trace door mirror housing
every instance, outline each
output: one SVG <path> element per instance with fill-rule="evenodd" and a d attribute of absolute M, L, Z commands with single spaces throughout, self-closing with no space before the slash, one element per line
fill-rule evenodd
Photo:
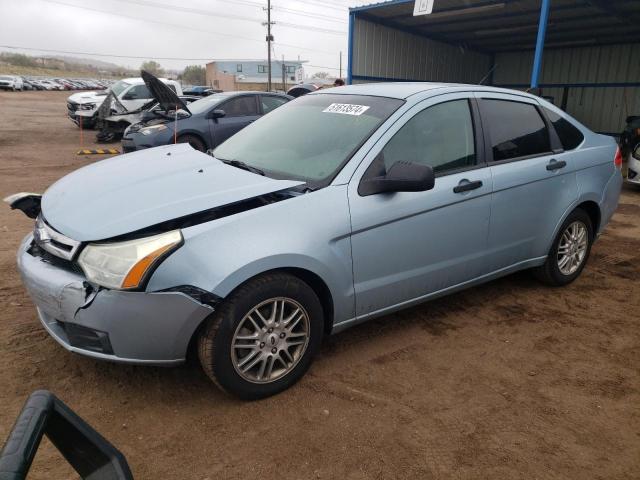
<path fill-rule="evenodd" d="M 224 110 L 220 109 L 213 109 L 207 116 L 207 118 L 215 120 L 222 118 L 226 116 L 226 112 Z"/>
<path fill-rule="evenodd" d="M 381 193 L 400 192 L 418 192 L 433 189 L 435 182 L 435 176 L 432 167 L 425 165 L 408 162 L 397 162 L 392 165 L 384 176 L 380 176 L 362 179 L 357 192 L 362 196 L 367 196 Z"/>
<path fill-rule="evenodd" d="M 131 93 L 126 93 L 128 94 L 123 95 L 122 99 L 125 100 L 132 100 L 137 99 L 137 96 L 135 94 Z"/>

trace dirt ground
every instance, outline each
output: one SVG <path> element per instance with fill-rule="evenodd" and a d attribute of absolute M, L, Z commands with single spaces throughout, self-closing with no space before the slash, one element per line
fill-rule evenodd
<path fill-rule="evenodd" d="M 564 290 L 542 287 L 525 272 L 353 328 L 327 340 L 306 378 L 289 391 L 261 402 L 245 403 L 221 394 L 194 364 L 170 369 L 113 365 L 70 354 L 49 338 L 37 320 L 34 308 L 22 287 L 15 267 L 15 252 L 21 238 L 33 227 L 30 219 L 0 207 L 0 441 L 5 438 L 30 391 L 49 388 L 124 452 L 137 479 L 328 479 L 640 479 L 640 189 L 625 187 L 617 214 L 604 235 L 594 246 L 589 264 L 580 279 Z M 95 159 L 74 155 L 79 146 L 79 131 L 65 116 L 65 92 L 0 93 L 0 195 L 26 191 L 40 192 L 59 177 Z M 47 441 L 37 456 L 30 479 L 76 478 Z M 94 138 L 92 133 L 85 135 L 85 146 Z"/>

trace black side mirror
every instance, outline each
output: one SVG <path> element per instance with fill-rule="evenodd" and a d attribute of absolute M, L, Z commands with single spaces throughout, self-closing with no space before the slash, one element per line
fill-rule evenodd
<path fill-rule="evenodd" d="M 369 178 L 364 178 L 359 185 L 358 192 L 361 196 L 366 196 L 380 193 L 397 192 L 413 192 L 426 191 L 432 189 L 435 183 L 435 176 L 432 167 L 424 165 L 407 162 L 396 162 L 391 166 L 386 175 Z"/>
<path fill-rule="evenodd" d="M 61 401 L 48 391 L 40 390 L 33 393 L 26 402 L 7 440 L 0 456 L 0 478 L 8 480 L 22 480 L 26 478 L 43 435 L 46 435 L 67 461 L 83 479 L 102 480 L 134 480 L 125 457 L 116 448 L 98 433 Z"/>
<path fill-rule="evenodd" d="M 216 120 L 220 118 L 222 118 L 226 116 L 226 112 L 224 110 L 220 109 L 215 109 L 211 111 L 208 113 L 207 118 Z"/>

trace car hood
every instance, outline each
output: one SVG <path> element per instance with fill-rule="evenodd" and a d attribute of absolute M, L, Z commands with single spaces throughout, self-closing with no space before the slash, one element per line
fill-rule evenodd
<path fill-rule="evenodd" d="M 185 103 L 165 84 L 152 74 L 144 70 L 141 71 L 141 76 L 145 84 L 151 93 L 154 99 L 159 103 L 163 110 L 167 111 L 180 109 L 190 113 Z"/>
<path fill-rule="evenodd" d="M 68 99 L 70 101 L 81 104 L 88 103 L 102 103 L 106 97 L 106 92 L 91 91 L 86 92 L 76 93 L 69 96 Z"/>
<path fill-rule="evenodd" d="M 41 198 L 42 215 L 51 226 L 62 234 L 79 241 L 95 241 L 119 236 L 177 218 L 255 197 L 301 185 L 298 181 L 278 180 L 262 176 L 227 165 L 206 154 L 194 150 L 187 144 L 177 144 L 139 151 L 98 162 L 80 169 L 64 177 L 52 185 Z"/>

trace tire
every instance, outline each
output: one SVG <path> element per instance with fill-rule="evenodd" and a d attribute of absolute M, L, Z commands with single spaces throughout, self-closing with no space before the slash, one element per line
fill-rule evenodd
<path fill-rule="evenodd" d="M 177 138 L 177 143 L 188 143 L 196 150 L 203 152 L 205 153 L 206 147 L 203 141 L 198 137 L 194 135 L 189 134 L 185 134 Z"/>
<path fill-rule="evenodd" d="M 306 283 L 294 276 L 281 272 L 265 274 L 250 280 L 238 288 L 220 304 L 215 313 L 207 320 L 198 337 L 198 356 L 205 373 L 224 391 L 245 400 L 257 400 L 282 392 L 294 384 L 305 374 L 320 346 L 323 334 L 323 310 L 317 295 Z M 276 316 L 285 320 L 269 323 L 274 304 L 279 305 Z M 263 322 L 255 312 L 256 307 L 267 321 Z M 232 343 L 240 346 L 232 349 Z M 272 375 L 267 378 L 268 370 Z"/>
<path fill-rule="evenodd" d="M 583 209 L 575 209 L 563 223 L 549 251 L 545 264 L 533 270 L 534 274 L 539 280 L 548 285 L 556 287 L 568 285 L 578 278 L 587 263 L 594 238 L 594 234 L 592 222 L 588 214 Z M 581 232 L 581 225 L 585 230 L 586 243 L 582 249 L 580 242 L 573 242 L 575 247 L 566 247 L 566 241 L 563 237 L 567 234 L 571 238 L 571 232 Z M 563 255 L 560 251 L 561 243 L 564 250 L 570 253 Z M 573 263 L 565 261 L 565 257 L 573 257 Z M 576 238 L 580 239 L 582 235 L 578 233 Z M 580 257 L 580 250 L 585 253 Z M 568 230 L 574 227 L 578 230 Z"/>

